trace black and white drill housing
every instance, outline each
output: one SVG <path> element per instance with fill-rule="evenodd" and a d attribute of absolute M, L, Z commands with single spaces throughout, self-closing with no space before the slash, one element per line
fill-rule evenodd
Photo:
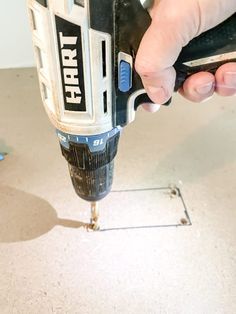
<path fill-rule="evenodd" d="M 107 195 L 111 188 L 113 176 L 113 161 L 116 155 L 120 133 L 120 129 L 135 119 L 135 111 L 142 102 L 151 102 L 144 90 L 141 80 L 134 67 L 135 60 L 140 42 L 151 21 L 147 8 L 153 2 L 148 0 L 28 0 L 28 8 L 31 25 L 41 93 L 44 106 L 51 121 L 56 128 L 63 155 L 68 161 L 73 184 L 78 195 L 83 198 L 90 201 L 96 201 Z M 176 82 L 175 91 L 179 89 L 187 77 L 199 71 L 209 71 L 214 73 L 220 65 L 232 61 L 236 61 L 236 13 L 231 18 L 213 29 L 192 40 L 182 51 L 175 65 L 176 73 Z"/>

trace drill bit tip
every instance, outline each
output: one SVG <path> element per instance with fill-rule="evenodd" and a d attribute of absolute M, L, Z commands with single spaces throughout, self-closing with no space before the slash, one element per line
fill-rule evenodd
<path fill-rule="evenodd" d="M 99 215 L 98 202 L 91 202 L 91 214 L 90 225 L 91 229 L 93 229 L 95 231 L 99 230 L 100 228 L 98 220 L 99 222 Z"/>

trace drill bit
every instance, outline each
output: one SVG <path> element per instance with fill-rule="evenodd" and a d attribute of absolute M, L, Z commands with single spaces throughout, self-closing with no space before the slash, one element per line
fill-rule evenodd
<path fill-rule="evenodd" d="M 98 202 L 91 202 L 91 211 L 90 228 L 95 231 L 96 231 L 100 229 L 99 223 L 98 220 L 99 222 L 99 217 Z"/>

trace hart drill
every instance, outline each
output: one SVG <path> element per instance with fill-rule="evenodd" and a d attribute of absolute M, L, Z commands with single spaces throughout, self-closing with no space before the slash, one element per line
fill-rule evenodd
<path fill-rule="evenodd" d="M 28 0 L 28 8 L 30 17 L 42 98 L 47 113 L 51 121 L 56 128 L 63 156 L 68 160 L 70 174 L 76 193 L 83 199 L 91 202 L 92 213 L 91 226 L 96 228 L 98 215 L 97 210 L 97 202 L 106 196 L 111 189 L 113 177 L 114 161 L 117 151 L 121 128 L 134 120 L 137 107 L 142 103 L 150 101 L 144 89 L 140 78 L 134 68 L 135 57 L 141 40 L 151 21 L 147 9 L 152 1 L 123 0 Z M 189 43 L 183 50 L 175 65 L 177 76 L 175 90 L 177 91 L 187 77 L 199 71 L 209 71 L 214 73 L 219 66 L 230 61 L 236 61 L 236 15 L 233 16 L 217 27 L 203 34 Z"/>

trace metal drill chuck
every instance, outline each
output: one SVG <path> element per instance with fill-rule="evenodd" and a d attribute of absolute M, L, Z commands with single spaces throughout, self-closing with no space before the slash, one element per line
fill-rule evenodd
<path fill-rule="evenodd" d="M 114 165 L 114 161 L 111 162 L 94 170 L 87 170 L 81 169 L 77 167 L 69 165 L 69 169 L 72 182 L 75 190 L 79 197 L 87 201 L 92 202 L 96 202 L 102 199 L 110 192 L 112 185 L 113 181 Z"/>
<path fill-rule="evenodd" d="M 61 143 L 62 154 L 66 159 L 68 161 L 71 179 L 75 190 L 79 197 L 87 201 L 94 202 L 98 201 L 104 198 L 110 191 L 113 183 L 114 161 L 117 151 L 120 134 L 120 132 L 116 132 L 113 136 L 107 138 L 105 145 L 100 149 L 95 151 L 91 151 L 89 144 L 69 141 L 67 147 Z"/>

